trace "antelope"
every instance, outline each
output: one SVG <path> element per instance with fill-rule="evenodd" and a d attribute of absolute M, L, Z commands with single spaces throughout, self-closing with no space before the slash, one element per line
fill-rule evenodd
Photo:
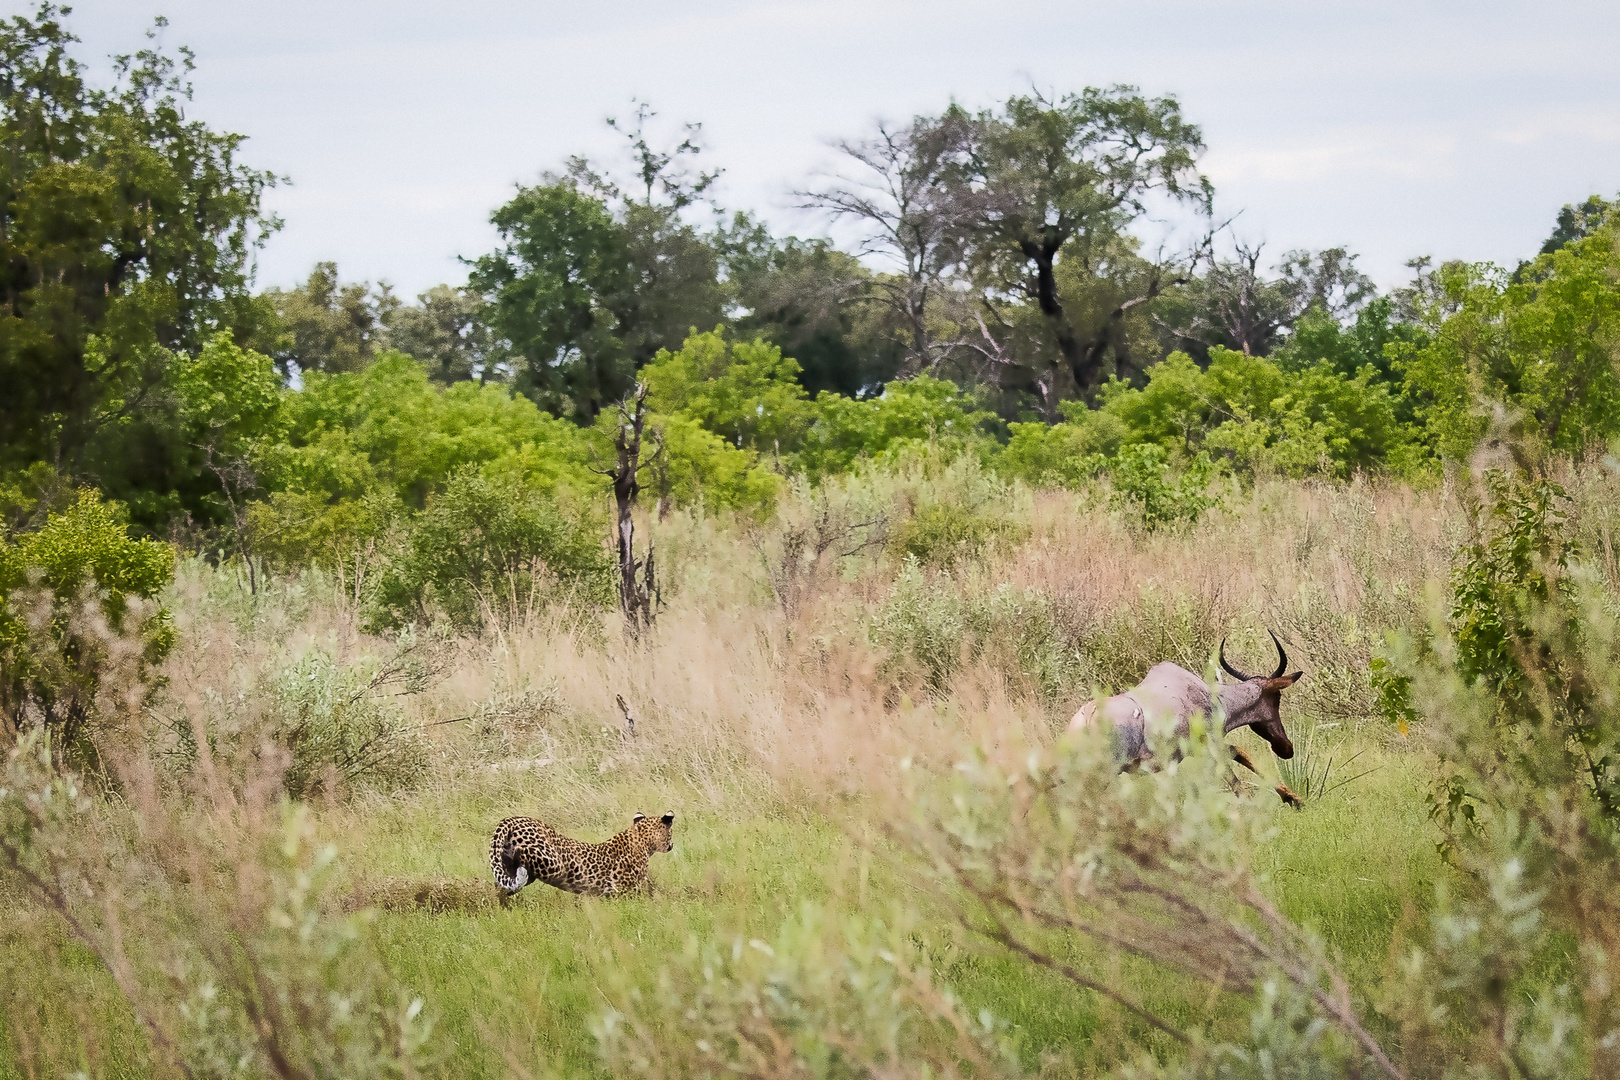
<path fill-rule="evenodd" d="M 1146 725 L 1150 715 L 1156 719 L 1173 718 L 1175 734 L 1187 736 L 1191 717 L 1214 712 L 1210 689 L 1203 678 L 1171 662 L 1162 662 L 1154 666 L 1137 686 L 1123 693 L 1085 704 L 1070 721 L 1068 731 L 1087 729 L 1100 718 L 1113 726 L 1123 771 L 1140 766 L 1154 756 L 1146 740 Z M 1239 682 L 1217 686 L 1217 692 L 1224 717 L 1224 734 L 1247 725 L 1268 742 L 1277 758 L 1289 759 L 1295 753 L 1280 717 L 1280 694 L 1303 676 L 1300 671 L 1284 675 L 1289 660 L 1279 640 L 1268 630 L 1280 657 L 1278 666 L 1270 676 L 1247 675 L 1226 661 L 1223 638 L 1219 654 L 1220 668 Z M 1240 747 L 1227 746 L 1235 761 L 1258 775 L 1258 769 Z M 1284 803 L 1297 807 L 1303 803 L 1284 783 L 1275 788 Z"/>

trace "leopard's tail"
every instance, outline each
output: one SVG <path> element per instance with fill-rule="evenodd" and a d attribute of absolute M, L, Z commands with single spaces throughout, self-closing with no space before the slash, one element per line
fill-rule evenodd
<path fill-rule="evenodd" d="M 490 864 L 495 882 L 500 889 L 509 894 L 517 892 L 530 882 L 528 868 L 520 863 L 513 841 L 511 829 L 503 822 L 492 837 L 490 855 Z"/>

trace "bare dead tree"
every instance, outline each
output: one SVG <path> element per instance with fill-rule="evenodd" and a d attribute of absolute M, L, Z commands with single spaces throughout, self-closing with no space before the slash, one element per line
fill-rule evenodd
<path fill-rule="evenodd" d="M 256 596 L 257 582 L 253 537 L 248 515 L 248 495 L 258 487 L 258 475 L 245 458 L 220 453 L 213 439 L 199 446 L 204 455 L 205 465 L 218 481 L 231 517 L 231 526 L 236 548 L 247 567 L 251 594 Z"/>
<path fill-rule="evenodd" d="M 653 625 L 661 599 L 656 580 L 654 544 L 649 536 L 644 559 L 635 558 L 634 511 L 640 489 L 640 472 L 661 459 L 665 449 L 661 434 L 656 430 L 646 431 L 647 412 L 645 406 L 648 389 L 646 382 L 638 382 L 632 393 L 617 403 L 618 423 L 614 440 L 616 462 L 610 467 L 597 467 L 593 470 L 610 478 L 615 499 L 617 560 L 620 605 L 627 631 L 633 638 Z M 653 456 L 642 461 L 643 437 L 653 441 Z"/>
<path fill-rule="evenodd" d="M 1276 275 L 1268 278 L 1260 269 L 1264 245 L 1233 240 L 1231 257 L 1216 258 L 1212 248 L 1206 253 L 1207 271 L 1188 283 L 1187 297 L 1193 309 L 1178 325 L 1159 320 L 1159 325 L 1185 341 L 1202 346 L 1221 344 L 1249 355 L 1268 355 L 1280 336 L 1313 307 L 1336 319 L 1348 318 L 1377 291 L 1372 281 L 1354 267 L 1356 256 L 1343 248 L 1331 248 L 1316 252 L 1297 250 L 1287 252 L 1275 267 Z"/>
<path fill-rule="evenodd" d="M 944 286 L 944 279 L 961 254 L 957 233 L 963 207 L 946 182 L 946 171 L 959 147 L 960 126 L 952 113 L 941 119 L 918 118 L 900 129 L 879 124 L 876 136 L 834 144 L 856 167 L 854 176 L 836 175 L 819 188 L 796 193 L 805 208 L 826 211 L 836 220 L 851 221 L 862 232 L 857 253 L 893 265 L 898 272 L 877 279 L 877 301 L 892 312 L 908 333 L 907 352 L 902 375 L 934 369 L 951 351 L 951 343 L 936 340 L 930 326 L 930 310 Z"/>

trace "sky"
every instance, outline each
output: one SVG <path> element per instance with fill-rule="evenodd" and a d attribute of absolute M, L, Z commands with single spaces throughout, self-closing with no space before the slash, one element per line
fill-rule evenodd
<path fill-rule="evenodd" d="M 138 49 L 155 15 L 168 18 L 162 42 L 197 52 L 193 116 L 248 137 L 243 160 L 289 178 L 267 200 L 286 223 L 259 256 L 258 285 L 295 285 L 318 260 L 335 260 L 344 280 L 388 280 L 403 297 L 466 275 L 458 257 L 477 257 L 496 243 L 488 214 L 516 189 L 579 152 L 614 164 L 622 142 L 602 121 L 632 113 L 631 98 L 650 102 L 668 134 L 684 122 L 702 122 L 706 164 L 725 168 L 717 195 L 728 208 L 753 210 L 780 232 L 822 235 L 827 223 L 797 208 L 791 193 L 838 164 L 831 142 L 958 102 L 977 110 L 1033 88 L 1056 93 L 1123 82 L 1177 97 L 1209 147 L 1200 164 L 1216 185 L 1217 216 L 1268 253 L 1346 245 L 1383 287 L 1404 283 L 1413 256 L 1515 262 L 1540 246 L 1562 204 L 1620 190 L 1620 2 L 1455 0 L 1241 2 L 1237 0 L 925 0 L 700 0 L 574 3 L 392 0 L 80 0 L 68 20 L 94 69 L 106 73 L 108 55 Z"/>

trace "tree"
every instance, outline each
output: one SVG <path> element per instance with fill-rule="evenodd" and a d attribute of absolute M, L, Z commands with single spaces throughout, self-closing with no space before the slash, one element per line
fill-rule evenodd
<path fill-rule="evenodd" d="M 0 386 L 0 452 L 15 465 L 43 459 L 70 470 L 81 465 L 87 447 L 112 426 L 152 408 L 172 350 L 198 350 L 215 327 L 234 323 L 253 309 L 246 294 L 254 251 L 281 223 L 262 209 L 262 195 L 276 178 L 238 162 L 243 136 L 219 132 L 186 117 L 192 54 L 181 48 L 176 58 L 153 47 L 116 59 L 111 87 L 89 87 L 71 50 L 77 40 L 60 22 L 67 10 L 43 3 L 34 14 L 0 23 Z"/>
<path fill-rule="evenodd" d="M 1336 324 L 1350 317 L 1376 292 L 1371 280 L 1354 268 L 1355 256 L 1342 248 L 1330 248 L 1317 253 L 1299 250 L 1288 252 L 1275 268 L 1278 276 L 1268 279 L 1258 270 L 1264 245 L 1249 246 L 1239 240 L 1230 259 L 1210 258 L 1207 271 L 1187 282 L 1178 293 L 1176 308 L 1155 320 L 1170 331 L 1178 346 L 1189 346 L 1196 356 L 1215 344 L 1254 356 L 1268 356 L 1307 311 L 1318 311 Z"/>
<path fill-rule="evenodd" d="M 837 222 L 848 222 L 858 231 L 857 252 L 891 268 L 872 282 L 874 298 L 889 311 L 904 337 L 905 358 L 901 371 L 908 374 L 935 370 L 952 348 L 940 340 L 936 307 L 947 285 L 943 279 L 962 257 L 962 233 L 971 204 L 954 196 L 948 181 L 952 165 L 957 165 L 969 132 L 965 114 L 953 109 L 940 118 L 919 117 L 900 129 L 880 124 L 876 135 L 860 141 L 842 141 L 837 145 L 853 167 L 854 176 L 836 175 L 819 187 L 798 194 L 806 207 L 825 211 Z"/>
<path fill-rule="evenodd" d="M 1583 239 L 1595 233 L 1598 229 L 1615 221 L 1615 211 L 1620 208 L 1620 200 L 1611 201 L 1594 194 L 1579 205 L 1566 204 L 1558 213 L 1554 230 L 1539 250 L 1540 255 L 1548 255 L 1575 241 Z"/>
<path fill-rule="evenodd" d="M 635 372 L 662 348 L 678 344 L 692 327 L 722 322 L 725 300 L 715 248 L 680 216 L 713 181 L 714 174 L 689 174 L 683 161 L 698 152 L 695 125 L 687 125 L 686 138 L 670 151 L 653 150 L 643 131 L 654 112 L 642 105 L 629 137 L 641 190 L 628 189 L 581 158 L 570 159 L 565 176 L 548 175 L 540 186 L 520 188 L 516 197 L 491 215 L 503 246 L 473 263 L 471 285 L 488 299 L 498 361 L 511 364 L 518 389 L 559 414 L 571 413 L 586 423 L 630 390 Z"/>
<path fill-rule="evenodd" d="M 169 372 L 169 384 L 179 404 L 179 414 L 192 447 L 201 455 L 202 466 L 217 479 L 236 549 L 248 569 L 250 593 L 257 593 L 257 572 L 253 533 L 249 526 L 249 498 L 260 486 L 259 467 L 268 446 L 283 433 L 283 389 L 269 357 L 236 346 L 229 332 L 220 331 L 194 356 L 179 356 Z"/>
<path fill-rule="evenodd" d="M 491 359 L 487 306 L 482 296 L 472 288 L 438 285 L 419 295 L 417 304 L 397 307 L 388 318 L 388 339 L 391 347 L 413 357 L 426 368 L 432 380 L 445 385 L 475 378 L 482 383 L 506 374 Z"/>
<path fill-rule="evenodd" d="M 524 189 L 491 216 L 503 246 L 474 262 L 470 283 L 489 300 L 491 325 L 519 390 L 553 411 L 593 417 L 632 372 L 614 309 L 616 298 L 630 287 L 631 275 L 625 237 L 605 206 L 568 181 L 555 182 Z"/>
<path fill-rule="evenodd" d="M 833 247 L 827 239 L 774 238 L 762 223 L 740 212 L 715 238 L 733 305 L 730 321 L 739 339 L 762 339 L 777 345 L 800 363 L 799 381 L 812 396 L 825 389 L 853 398 L 874 392 L 906 367 L 907 339 L 903 325 L 884 303 L 888 278 L 871 273 L 856 257 Z"/>
<path fill-rule="evenodd" d="M 272 354 L 284 372 L 301 371 L 349 372 L 361 370 L 371 362 L 377 350 L 386 344 L 388 322 L 400 304 L 385 283 L 374 288 L 367 282 L 341 283 L 334 262 L 320 262 L 315 266 L 305 284 L 288 291 L 273 288 L 265 291 L 281 323 Z"/>
<path fill-rule="evenodd" d="M 1087 310 L 1076 310 L 1060 286 L 1059 268 L 1065 260 L 1082 264 L 1089 280 L 1129 262 L 1137 245 L 1121 241 L 1129 227 L 1149 212 L 1149 199 L 1161 196 L 1207 214 L 1213 190 L 1195 166 L 1203 145 L 1200 130 L 1183 119 L 1175 98 L 1144 98 L 1131 86 L 1091 89 L 1053 101 L 1040 94 L 1011 98 L 1000 113 L 984 112 L 970 118 L 953 109 L 946 122 L 965 125 L 971 133 L 962 165 L 952 168 L 953 197 L 962 208 L 955 213 L 968 224 L 963 253 L 981 286 L 984 306 L 1006 327 L 1017 321 L 1003 312 L 1008 305 L 1033 305 L 1042 317 L 1056 356 L 1032 366 L 1066 375 L 1069 384 L 1044 397 L 1093 396 L 1109 374 L 1118 374 L 1123 329 L 1131 311 L 1187 279 L 1194 257 L 1142 262 L 1135 273 L 1112 273 L 1113 281 L 1128 286 Z"/>
<path fill-rule="evenodd" d="M 1607 227 L 1535 259 L 1520 273 L 1511 274 L 1491 265 L 1446 264 L 1435 277 L 1436 296 L 1427 309 L 1433 332 L 1414 341 L 1394 343 L 1389 349 L 1437 451 L 1457 461 L 1469 456 L 1489 423 L 1481 405 L 1492 402 L 1508 407 L 1543 449 L 1579 454 L 1595 449 L 1620 434 L 1620 253 L 1614 228 Z"/>
<path fill-rule="evenodd" d="M 702 152 L 700 123 L 683 124 L 679 141 L 662 149 L 651 145 L 647 124 L 659 114 L 646 102 L 637 102 L 633 126 L 609 117 L 606 124 L 626 138 L 634 181 L 629 184 L 595 168 L 583 156 L 569 159 L 566 174 L 581 191 L 590 193 L 610 209 L 621 229 L 629 265 L 628 285 L 611 299 L 620 334 L 634 371 L 650 361 L 659 350 L 679 343 L 694 326 L 713 326 L 723 319 L 728 297 L 719 279 L 719 257 L 712 242 L 685 219 L 687 208 L 707 204 L 706 194 L 720 175 L 720 170 L 701 171 L 693 163 Z"/>
<path fill-rule="evenodd" d="M 662 351 L 643 371 L 649 408 L 661 413 L 684 413 L 734 446 L 763 451 L 794 451 L 816 413 L 797 377 L 800 365 L 775 345 L 762 341 L 727 343 L 720 329 L 690 336 L 678 352 Z"/>

